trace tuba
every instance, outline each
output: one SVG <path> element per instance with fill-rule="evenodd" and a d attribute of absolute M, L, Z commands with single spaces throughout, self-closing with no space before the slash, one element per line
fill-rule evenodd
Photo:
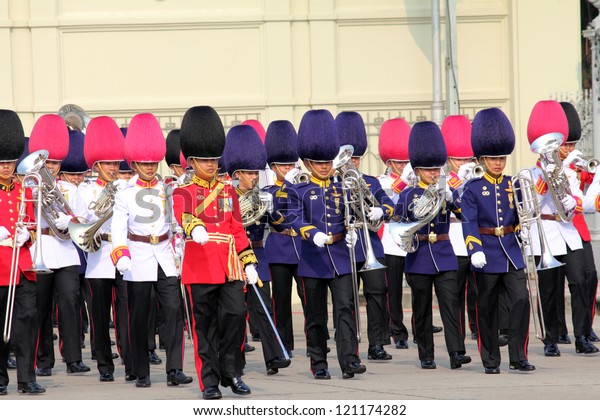
<path fill-rule="evenodd" d="M 39 194 L 42 196 L 36 201 L 41 207 L 41 214 L 56 237 L 62 240 L 66 240 L 70 239 L 69 234 L 58 229 L 55 222 L 61 212 L 72 216 L 73 213 L 67 201 L 58 188 L 54 177 L 46 167 L 45 162 L 48 156 L 48 151 L 44 150 L 39 150 L 25 157 L 18 166 L 17 173 L 27 174 L 26 175 L 23 185 L 27 187 L 33 187 L 34 197 Z M 28 178 L 27 175 L 36 174 L 36 181 L 32 181 L 33 177 Z"/>
<path fill-rule="evenodd" d="M 526 264 L 527 286 L 529 291 L 530 305 L 534 320 L 534 329 L 537 337 L 542 341 L 545 337 L 545 328 L 539 293 L 534 297 L 533 290 L 539 290 L 539 282 L 537 271 L 554 268 L 564 265 L 555 259 L 549 250 L 549 246 L 544 233 L 540 209 L 533 181 L 533 175 L 530 169 L 523 168 L 512 179 L 514 199 L 521 229 L 521 250 Z M 540 245 L 540 260 L 537 266 L 531 249 L 532 239 L 530 227 L 536 222 Z"/>
<path fill-rule="evenodd" d="M 262 217 L 268 210 L 271 201 L 269 196 L 270 194 L 257 188 L 248 191 L 239 197 L 239 203 L 243 226 L 246 227 L 255 224 L 259 224 Z"/>
<path fill-rule="evenodd" d="M 59 109 L 57 114 L 62 118 L 69 127 L 73 130 L 79 131 L 85 134 L 86 129 L 91 119 L 84 109 L 79 106 L 72 104 L 66 104 Z"/>

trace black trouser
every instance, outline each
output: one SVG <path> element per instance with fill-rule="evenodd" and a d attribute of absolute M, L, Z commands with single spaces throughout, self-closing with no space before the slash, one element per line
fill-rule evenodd
<path fill-rule="evenodd" d="M 277 357 L 283 358 L 283 351 L 280 346 L 274 331 L 268 319 L 264 309 L 257 296 L 256 292 L 257 288 L 270 316 L 273 320 L 273 314 L 271 306 L 270 286 L 270 282 L 264 282 L 262 287 L 250 285 L 245 286 L 247 290 L 246 299 L 251 319 L 254 318 L 259 330 L 265 364 L 271 361 Z"/>
<path fill-rule="evenodd" d="M 35 353 L 38 337 L 38 322 L 36 300 L 36 289 L 35 282 L 27 280 L 21 273 L 19 285 L 15 287 L 15 292 L 10 342 L 14 346 L 17 365 L 17 382 L 32 382 L 36 380 L 35 369 Z M 3 338 L 3 334 L 0 334 L 0 385 L 8 386 L 9 378 L 7 368 L 10 346 Z M 8 295 L 8 286 L 0 286 L 0 326 L 4 327 Z"/>
<path fill-rule="evenodd" d="M 327 343 L 328 335 L 327 322 L 328 318 L 327 293 L 329 287 L 333 306 L 333 315 L 336 328 L 335 338 L 339 365 L 343 371 L 352 362 L 358 362 L 358 343 L 352 291 L 352 276 L 348 274 L 329 279 L 325 279 L 304 277 L 302 280 L 306 298 L 305 303 L 305 326 L 307 338 L 307 347 L 311 360 L 311 368 L 313 372 L 318 369 L 327 368 Z"/>
<path fill-rule="evenodd" d="M 415 274 L 411 273 L 406 276 L 412 292 L 413 319 L 420 360 L 434 360 L 434 350 L 432 316 L 432 286 L 434 287 L 439 305 L 440 313 L 444 327 L 446 346 L 449 353 L 456 352 L 465 353 L 464 341 L 460 332 L 459 318 L 458 295 L 456 285 L 456 271 L 445 271 L 435 275 Z"/>
<path fill-rule="evenodd" d="M 53 273 L 45 274 L 38 274 L 36 284 L 37 294 L 38 317 L 40 329 L 40 340 L 37 355 L 37 366 L 41 368 L 54 368 L 55 360 L 51 316 L 53 296 L 56 296 L 58 309 L 58 323 L 61 353 L 67 364 L 82 360 L 81 343 L 81 301 L 79 271 L 79 267 L 75 265 L 56 269 L 52 269 Z"/>
<path fill-rule="evenodd" d="M 112 357 L 111 341 L 109 328 L 111 309 L 114 297 L 116 318 L 115 323 L 115 333 L 121 356 L 125 362 L 126 375 L 132 373 L 131 359 L 128 349 L 127 296 L 127 283 L 122 279 L 122 275 L 117 271 L 115 279 L 110 278 L 100 279 L 94 278 L 88 279 L 92 301 L 91 308 L 91 323 L 95 341 L 95 352 L 98 370 L 101 374 L 114 373 L 114 363 Z"/>
<path fill-rule="evenodd" d="M 405 263 L 405 257 L 385 254 L 386 275 L 388 294 L 389 325 L 390 333 L 394 342 L 401 340 L 408 340 L 408 332 L 406 327 L 403 322 L 403 309 L 402 305 L 403 295 L 403 279 Z"/>
<path fill-rule="evenodd" d="M 465 256 L 457 256 L 458 267 L 457 274 L 457 287 L 459 303 L 459 313 L 460 317 L 459 322 L 462 336 L 464 340 L 466 334 L 465 303 L 467 306 L 467 318 L 470 330 L 473 334 L 477 332 L 476 319 L 476 296 L 475 279 L 472 271 L 471 270 L 470 258 Z"/>
<path fill-rule="evenodd" d="M 79 273 L 80 285 L 81 305 L 82 323 L 81 340 L 83 345 L 85 341 L 85 336 L 86 330 L 90 333 L 92 329 L 91 326 L 91 299 L 89 293 L 90 288 L 84 273 Z M 91 333 L 90 334 L 90 346 L 92 343 Z M 93 346 L 91 350 L 94 350 Z"/>
<path fill-rule="evenodd" d="M 218 385 L 221 377 L 232 378 L 240 375 L 239 368 L 241 366 L 242 348 L 244 342 L 246 309 L 244 291 L 244 283 L 240 281 L 233 281 L 221 284 L 196 284 L 186 285 L 192 317 L 196 367 L 198 374 L 200 388 L 203 392 L 206 387 Z"/>
<path fill-rule="evenodd" d="M 294 278 L 296 281 L 297 293 L 304 308 L 304 293 L 302 289 L 302 285 L 297 276 L 298 264 L 271 264 L 269 265 L 272 282 L 272 303 L 275 323 L 279 334 L 287 350 L 290 351 L 294 349 L 293 325 L 292 314 L 292 289 Z"/>
<path fill-rule="evenodd" d="M 151 291 L 154 287 L 158 301 L 165 316 L 165 324 L 166 368 L 167 372 L 174 369 L 182 369 L 183 361 L 183 322 L 180 309 L 181 303 L 181 294 L 178 276 L 167 277 L 159 265 L 157 281 L 127 281 L 127 293 L 129 317 L 129 340 L 132 363 L 132 373 L 139 378 L 145 378 L 150 374 L 148 348 L 148 316 L 149 308 L 153 303 L 151 297 Z"/>
<path fill-rule="evenodd" d="M 376 345 L 386 345 L 390 344 L 389 330 L 387 322 L 388 315 L 387 312 L 387 289 L 386 270 L 382 269 L 365 271 L 360 271 L 365 262 L 357 262 L 356 267 L 359 285 L 362 278 L 363 283 L 363 291 L 366 301 L 367 323 L 367 328 L 368 342 L 369 346 Z M 385 260 L 381 258 L 377 260 L 384 266 Z M 360 309 L 356 308 L 357 312 Z"/>
<path fill-rule="evenodd" d="M 568 249 L 566 255 L 557 256 L 556 259 L 566 264 L 557 268 L 538 271 L 539 285 L 539 291 L 546 330 L 546 337 L 543 342 L 556 344 L 558 340 L 559 328 L 558 305 L 557 293 L 565 293 L 560 287 L 561 278 L 566 275 L 571 296 L 572 318 L 575 336 L 585 336 L 589 334 L 591 327 L 591 313 L 589 299 L 590 294 L 584 266 L 585 257 L 583 249 L 573 251 Z"/>
<path fill-rule="evenodd" d="M 160 322 L 163 321 L 160 313 L 158 301 L 156 297 L 156 293 L 153 288 L 151 291 L 151 304 L 149 305 L 148 320 L 148 342 L 147 347 L 149 351 L 153 351 L 157 349 L 156 340 L 156 335 L 159 330 Z"/>
<path fill-rule="evenodd" d="M 509 316 L 508 325 L 508 346 L 510 362 L 527 360 L 527 353 L 530 312 L 530 306 L 528 292 L 524 270 L 515 270 L 511 264 L 508 273 L 475 273 L 477 285 L 477 309 L 479 333 L 479 351 L 484 367 L 499 367 L 501 360 L 498 337 L 499 307 L 500 296 L 505 293 Z"/>

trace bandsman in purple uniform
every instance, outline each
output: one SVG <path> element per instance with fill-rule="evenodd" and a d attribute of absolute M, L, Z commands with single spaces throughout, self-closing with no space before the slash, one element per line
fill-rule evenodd
<path fill-rule="evenodd" d="M 57 297 L 59 338 L 61 353 L 67 365 L 67 373 L 83 373 L 91 370 L 82 362 L 81 341 L 81 299 L 79 274 L 80 258 L 75 246 L 70 239 L 60 239 L 55 232 L 44 218 L 41 222 L 42 235 L 36 239 L 41 241 L 44 263 L 53 272 L 48 274 L 38 274 L 36 283 L 38 295 L 38 312 L 40 327 L 40 340 L 37 359 L 37 376 L 51 376 L 55 362 L 51 316 L 53 298 Z M 62 161 L 67 156 L 69 147 L 69 137 L 67 125 L 59 115 L 45 114 L 37 120 L 30 135 L 29 149 L 32 153 L 39 150 L 47 150 L 49 153 L 46 166 L 53 176 L 57 177 Z M 58 189 L 68 204 L 73 214 L 59 213 L 52 222 L 56 229 L 68 237 L 67 231 L 69 223 L 75 216 L 83 214 L 85 210 L 85 205 L 77 193 L 77 186 L 59 179 L 56 183 Z"/>
<path fill-rule="evenodd" d="M 425 219 L 417 219 L 413 212 L 414 204 L 419 201 L 426 189 L 435 187 L 441 194 L 438 213 L 427 223 L 423 222 L 415 234 L 418 239 L 418 245 L 414 251 L 407 254 L 405 271 L 408 283 L 411 288 L 414 324 L 420 362 L 423 369 L 435 369 L 432 315 L 432 287 L 435 287 L 436 295 L 439 303 L 447 350 L 450 356 L 450 365 L 453 370 L 471 362 L 471 358 L 465 355 L 464 340 L 460 331 L 460 320 L 456 279 L 457 261 L 449 237 L 449 210 L 460 215 L 460 200 L 457 192 L 449 187 L 445 180 L 439 181 L 441 169 L 446 163 L 447 153 L 442 134 L 438 126 L 430 121 L 418 122 L 412 127 L 409 139 L 409 156 L 411 165 L 419 181 L 417 185 L 405 188 L 400 194 L 396 208 L 396 212 L 402 221 L 414 222 Z M 399 238 L 393 238 L 400 243 Z"/>
<path fill-rule="evenodd" d="M 462 206 L 463 234 L 476 280 L 477 292 L 477 321 L 479 329 L 479 350 L 486 375 L 500 373 L 501 357 L 498 338 L 498 308 L 500 293 L 506 293 L 509 313 L 508 330 L 509 369 L 530 372 L 536 368 L 528 362 L 527 352 L 530 308 L 523 257 L 515 232 L 520 224 L 514 200 L 511 178 L 503 174 L 507 157 L 514 150 L 515 138 L 511 124 L 500 109 L 492 108 L 478 112 L 474 119 L 471 134 L 473 152 L 481 164 L 485 165 L 485 174 L 479 178 L 473 178 L 465 184 L 461 198 Z"/>
<path fill-rule="evenodd" d="M 347 244 L 356 244 L 356 234 L 346 234 L 344 192 L 340 183 L 333 180 L 333 161 L 339 152 L 339 138 L 333 116 L 326 110 L 311 110 L 303 115 L 298 134 L 298 152 L 306 167 L 311 172 L 310 181 L 294 185 L 288 192 L 290 202 L 287 220 L 302 239 L 298 274 L 302 279 L 305 296 L 305 327 L 311 370 L 315 379 L 330 379 L 327 360 L 327 322 L 328 318 L 327 291 L 331 290 L 337 354 L 344 380 L 366 372 L 366 367 L 361 364 L 358 352 L 358 340 L 354 312 L 350 258 Z"/>
<path fill-rule="evenodd" d="M 392 356 L 382 346 L 390 344 L 389 329 L 387 325 L 387 289 L 386 272 L 384 268 L 365 271 L 360 271 L 365 263 L 367 256 L 367 251 L 365 243 L 365 232 L 369 235 L 373 253 L 379 263 L 384 265 L 384 248 L 377 232 L 365 227 L 360 226 L 358 230 L 358 241 L 354 248 L 355 254 L 356 269 L 359 280 L 363 280 L 363 292 L 366 299 L 368 346 L 368 359 L 380 361 L 392 360 Z M 342 112 L 336 116 L 336 124 L 341 145 L 351 145 L 354 149 L 352 159 L 353 165 L 358 169 L 362 158 L 368 149 L 366 131 L 362 117 L 356 112 Z M 365 184 L 379 205 L 370 207 L 365 204 L 365 216 L 365 223 L 376 226 L 385 220 L 389 221 L 394 212 L 394 204 L 382 188 L 377 178 L 369 175 L 361 174 Z"/>
<path fill-rule="evenodd" d="M 26 228 L 17 226 L 21 204 L 22 184 L 13 180 L 16 163 L 24 148 L 24 131 L 18 115 L 12 110 L 0 110 L 0 325 L 4 327 L 9 294 L 9 279 L 11 272 L 11 259 L 14 245 L 19 253 L 19 264 L 16 268 L 16 280 L 10 342 L 14 345 L 17 364 L 17 391 L 24 393 L 37 394 L 44 393 L 46 389 L 36 382 L 35 362 L 38 339 L 38 321 L 36 303 L 36 274 L 28 270 L 32 265 L 31 255 L 28 249 L 31 245 L 31 235 Z M 9 356 L 9 342 L 4 342 L 4 334 L 0 334 L 0 396 L 7 395 L 9 380 L 7 361 Z M 33 203 L 27 203 L 25 207 L 27 220 L 35 222 Z M 25 196 L 31 198 L 30 193 Z"/>

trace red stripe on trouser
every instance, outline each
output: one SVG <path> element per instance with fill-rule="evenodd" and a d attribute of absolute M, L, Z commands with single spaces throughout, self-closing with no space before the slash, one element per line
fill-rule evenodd
<path fill-rule="evenodd" d="M 192 317 L 191 315 L 192 330 L 194 349 L 194 357 L 196 368 L 199 384 L 200 390 L 203 391 L 205 389 L 201 374 L 203 365 L 201 360 L 198 354 L 198 337 L 196 333 L 196 320 L 194 315 L 193 304 L 193 299 L 190 285 L 185 285 L 188 293 L 189 299 L 189 307 L 191 311 Z"/>

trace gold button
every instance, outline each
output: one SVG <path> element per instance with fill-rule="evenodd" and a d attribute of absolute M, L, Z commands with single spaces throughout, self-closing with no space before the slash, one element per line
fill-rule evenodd
<path fill-rule="evenodd" d="M 248 229 L 246 232 L 249 236 L 250 232 Z"/>
<path fill-rule="evenodd" d="M 328 226 L 331 226 L 331 223 L 327 223 Z"/>
<path fill-rule="evenodd" d="M 497 184 L 496 187 L 497 190 L 500 189 L 500 188 Z"/>
<path fill-rule="evenodd" d="M 330 206 L 328 205 L 325 206 L 327 207 L 325 208 L 330 209 Z"/>
<path fill-rule="evenodd" d="M 13 204 L 11 200 L 10 201 L 9 199 L 8 204 Z"/>
<path fill-rule="evenodd" d="M 332 216 L 329 214 L 327 214 L 328 219 L 330 217 Z"/>
<path fill-rule="evenodd" d="M 14 218 L 10 218 L 10 221 L 14 221 Z"/>
<path fill-rule="evenodd" d="M 431 223 L 430 226 L 433 227 L 436 225 L 433 223 Z"/>
<path fill-rule="evenodd" d="M 501 217 L 499 217 L 499 221 L 503 221 L 503 218 Z"/>
<path fill-rule="evenodd" d="M 498 198 L 500 195 L 498 192 L 497 194 Z"/>
<path fill-rule="evenodd" d="M 502 211 L 502 209 L 498 209 L 498 212 L 501 213 Z"/>
<path fill-rule="evenodd" d="M 499 200 L 498 199 L 497 204 L 501 204 L 501 201 Z"/>
<path fill-rule="evenodd" d="M 216 226 L 220 226 L 220 223 L 216 223 Z"/>
<path fill-rule="evenodd" d="M 9 212 L 12 213 L 13 211 L 13 209 L 9 209 Z"/>

